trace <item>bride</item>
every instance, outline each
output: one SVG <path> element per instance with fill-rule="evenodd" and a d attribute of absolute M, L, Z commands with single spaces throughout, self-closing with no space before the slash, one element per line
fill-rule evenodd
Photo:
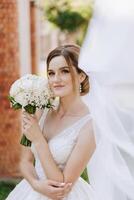
<path fill-rule="evenodd" d="M 23 131 L 27 138 L 33 142 L 31 147 L 23 147 L 22 158 L 20 168 L 22 174 L 24 178 L 7 197 L 7 200 L 40 200 L 51 199 L 58 200 L 62 199 L 75 200 L 93 200 L 93 191 L 92 186 L 82 179 L 80 176 L 92 156 L 95 149 L 95 141 L 92 124 L 92 117 L 88 107 L 83 101 L 81 97 L 89 92 L 89 79 L 86 73 L 78 67 L 78 60 L 80 49 L 78 46 L 72 45 L 66 45 L 55 48 L 48 56 L 47 61 L 47 73 L 49 85 L 55 97 L 59 96 L 59 103 L 56 108 L 49 109 L 47 113 L 44 112 L 41 117 L 33 115 L 23 112 Z M 39 126 L 38 119 L 43 122 L 42 126 Z M 35 157 L 35 167 L 33 163 Z"/>

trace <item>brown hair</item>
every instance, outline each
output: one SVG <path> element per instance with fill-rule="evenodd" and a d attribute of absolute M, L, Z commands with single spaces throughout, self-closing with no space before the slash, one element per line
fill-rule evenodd
<path fill-rule="evenodd" d="M 80 51 L 80 47 L 75 45 L 62 45 L 64 46 L 60 46 L 51 51 L 48 56 L 47 59 L 46 64 L 47 62 L 47 70 L 48 70 L 50 62 L 54 57 L 59 56 L 63 56 L 65 59 L 67 63 L 70 68 L 73 82 L 74 80 L 74 74 L 73 70 L 71 66 L 74 66 L 77 72 L 77 73 L 81 74 L 79 73 L 84 73 L 86 76 L 82 83 L 81 84 L 81 90 L 80 95 L 82 96 L 88 93 L 89 91 L 89 78 L 87 74 L 81 69 L 78 66 L 78 60 Z M 75 85 L 75 83 L 72 84 Z"/>

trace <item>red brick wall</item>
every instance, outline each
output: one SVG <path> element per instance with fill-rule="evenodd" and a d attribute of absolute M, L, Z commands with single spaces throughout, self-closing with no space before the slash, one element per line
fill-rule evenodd
<path fill-rule="evenodd" d="M 30 19 L 31 25 L 30 23 L 31 27 L 30 25 L 31 31 L 31 56 L 32 68 L 32 72 L 33 74 L 37 74 L 38 70 L 38 66 L 37 53 L 37 36 L 38 38 L 37 33 L 36 26 L 37 20 L 36 22 L 37 9 L 35 3 L 36 2 L 31 1 L 30 4 Z"/>
<path fill-rule="evenodd" d="M 19 139 L 20 135 L 20 115 L 18 111 L 14 111 L 10 108 L 9 103 L 7 99 L 9 88 L 13 81 L 19 77 L 19 57 L 18 34 L 18 15 L 17 0 L 0 0 L 0 177 L 5 176 L 18 176 L 18 166 L 20 151 Z"/>

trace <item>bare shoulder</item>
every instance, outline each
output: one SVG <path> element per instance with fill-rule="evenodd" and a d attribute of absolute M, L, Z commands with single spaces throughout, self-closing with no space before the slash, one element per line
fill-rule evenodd
<path fill-rule="evenodd" d="M 93 126 L 93 120 L 91 119 L 89 120 L 88 120 L 86 124 L 81 128 L 79 134 L 77 143 L 78 141 L 79 145 L 80 143 L 83 144 L 84 142 L 85 145 L 91 143 L 95 145 L 95 138 Z"/>

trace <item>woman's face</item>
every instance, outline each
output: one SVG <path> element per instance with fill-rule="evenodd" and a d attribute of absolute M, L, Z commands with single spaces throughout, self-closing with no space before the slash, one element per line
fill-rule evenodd
<path fill-rule="evenodd" d="M 48 71 L 48 79 L 50 87 L 52 90 L 55 96 L 63 97 L 69 95 L 73 93 L 73 85 L 72 78 L 71 74 L 70 69 L 67 64 L 65 58 L 62 56 L 59 56 L 55 57 L 50 61 Z"/>

